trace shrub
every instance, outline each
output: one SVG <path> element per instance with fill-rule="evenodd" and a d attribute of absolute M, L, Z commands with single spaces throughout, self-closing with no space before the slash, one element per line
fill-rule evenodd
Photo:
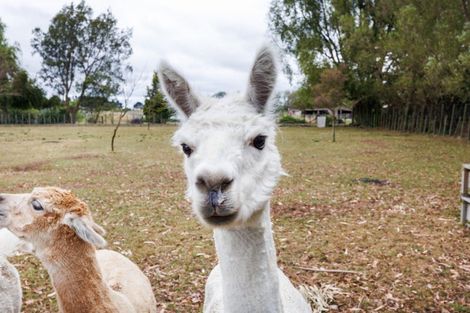
<path fill-rule="evenodd" d="M 289 115 L 284 115 L 279 119 L 279 123 L 284 124 L 305 124 L 305 122 L 303 119 L 299 119 Z"/>
<path fill-rule="evenodd" d="M 143 119 L 141 118 L 134 118 L 129 122 L 132 124 L 141 124 L 143 123 Z"/>

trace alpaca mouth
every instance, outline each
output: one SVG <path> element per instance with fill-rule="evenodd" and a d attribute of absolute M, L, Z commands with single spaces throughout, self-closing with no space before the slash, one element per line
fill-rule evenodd
<path fill-rule="evenodd" d="M 218 215 L 218 214 L 214 212 L 214 214 L 209 216 L 205 216 L 204 219 L 207 223 L 216 226 L 220 226 L 228 224 L 235 220 L 239 212 L 235 212 L 231 214 L 227 215 Z"/>

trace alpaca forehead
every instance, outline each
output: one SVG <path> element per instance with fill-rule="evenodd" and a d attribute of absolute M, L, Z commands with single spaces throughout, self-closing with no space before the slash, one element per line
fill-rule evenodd
<path fill-rule="evenodd" d="M 243 140 L 250 139 L 260 134 L 267 136 L 273 135 L 275 131 L 275 122 L 268 116 L 257 113 L 253 106 L 242 101 L 221 101 L 219 102 L 213 102 L 202 104 L 181 127 L 175 134 L 174 139 L 176 145 L 188 141 L 195 144 L 215 138 L 223 138 L 226 140 Z"/>
<path fill-rule="evenodd" d="M 80 215 L 84 215 L 89 212 L 88 208 L 85 203 L 76 197 L 72 192 L 56 187 L 37 187 L 33 189 L 32 198 L 41 200 L 44 202 L 43 205 L 50 205 L 52 210 L 56 212 L 67 212 L 72 211 Z"/>

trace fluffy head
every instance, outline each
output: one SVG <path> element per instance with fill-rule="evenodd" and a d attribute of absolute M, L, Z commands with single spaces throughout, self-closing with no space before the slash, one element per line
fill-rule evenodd
<path fill-rule="evenodd" d="M 159 70 L 160 82 L 170 103 L 178 112 L 183 122 L 173 137 L 174 145 L 180 148 L 185 155 L 185 170 L 188 182 L 187 195 L 190 199 L 195 213 L 202 223 L 212 227 L 240 227 L 266 207 L 272 192 L 282 171 L 279 154 L 275 144 L 276 125 L 269 103 L 277 75 L 275 59 L 273 53 L 267 46 L 258 52 L 249 77 L 248 89 L 244 97 L 227 97 L 220 99 L 203 99 L 196 96 L 187 81 L 167 63 L 162 63 Z"/>
<path fill-rule="evenodd" d="M 46 187 L 44 188 L 34 188 L 32 193 L 20 194 L 0 194 L 0 228 L 6 227 L 17 236 L 30 242 L 37 248 L 41 248 L 53 243 L 49 242 L 56 237 L 59 232 L 65 236 L 78 236 L 83 240 L 97 247 L 103 247 L 106 243 L 101 235 L 104 235 L 104 230 L 98 225 L 94 223 L 87 205 L 69 191 L 54 187 Z"/>

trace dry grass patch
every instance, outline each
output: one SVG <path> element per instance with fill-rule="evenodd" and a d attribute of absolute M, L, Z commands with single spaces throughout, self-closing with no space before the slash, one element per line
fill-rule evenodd
<path fill-rule="evenodd" d="M 331 143 L 329 130 L 282 127 L 278 140 L 285 170 L 291 175 L 282 179 L 272 199 L 274 228 L 280 265 L 297 285 L 320 285 L 333 284 L 344 292 L 335 296 L 336 312 L 470 312 L 470 262 L 468 251 L 470 244 L 470 231 L 459 226 L 459 184 L 461 163 L 470 162 L 470 145 L 454 139 L 409 135 L 390 132 L 338 129 L 338 143 Z M 184 199 L 185 179 L 182 167 L 182 157 L 169 144 L 174 127 L 122 127 L 116 142 L 117 153 L 110 153 L 111 127 L 0 127 L 0 143 L 7 153 L 1 153 L 0 191 L 5 192 L 22 192 L 41 185 L 56 185 L 74 190 L 93 209 L 95 220 L 107 228 L 109 247 L 127 255 L 148 274 L 163 312 L 201 312 L 205 279 L 216 262 L 211 232 L 201 227 L 191 215 L 189 204 Z M 24 312 L 57 312 L 56 302 L 47 274 L 33 256 L 24 256 L 13 259 L 21 273 L 25 297 Z M 331 273 L 306 271 L 298 267 L 352 270 L 361 274 Z M 47 170 L 29 170 L 15 171 L 14 167 L 41 163 Z M 389 182 L 383 185 L 360 182 L 360 178 L 375 178 Z"/>

